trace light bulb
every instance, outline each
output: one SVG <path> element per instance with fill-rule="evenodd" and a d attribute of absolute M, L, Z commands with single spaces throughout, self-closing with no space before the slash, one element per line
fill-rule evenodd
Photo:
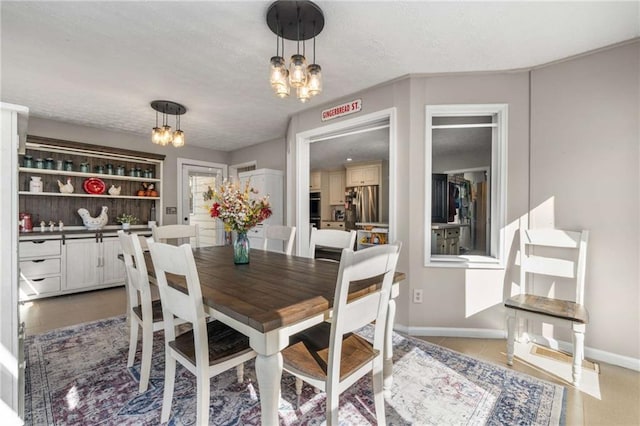
<path fill-rule="evenodd" d="M 307 85 L 310 96 L 314 96 L 322 92 L 322 78 L 321 69 L 320 65 L 316 64 L 310 64 L 307 69 L 308 76 Z"/>
<path fill-rule="evenodd" d="M 305 103 L 309 100 L 311 96 L 310 96 L 308 87 L 306 86 L 302 86 L 297 88 L 297 97 L 300 102 Z"/>
<path fill-rule="evenodd" d="M 287 84 L 287 70 L 285 64 L 284 58 L 277 56 L 273 56 L 270 61 L 270 81 L 271 85 L 275 90 L 277 85 Z"/>
<path fill-rule="evenodd" d="M 185 137 L 184 132 L 180 130 L 176 130 L 173 134 L 172 139 L 172 143 L 174 147 L 181 147 L 185 145 Z"/>
<path fill-rule="evenodd" d="M 289 72 L 289 82 L 292 87 L 298 88 L 305 85 L 307 80 L 306 69 L 306 60 L 304 56 L 299 54 L 295 54 L 291 56 Z"/>
<path fill-rule="evenodd" d="M 162 133 L 162 129 L 158 127 L 154 127 L 152 131 L 152 142 L 155 144 L 159 144 L 161 143 Z"/>
<path fill-rule="evenodd" d="M 171 126 L 165 124 L 162 128 L 161 136 L 160 141 L 160 145 L 165 146 L 171 143 L 172 137 L 172 130 Z"/>

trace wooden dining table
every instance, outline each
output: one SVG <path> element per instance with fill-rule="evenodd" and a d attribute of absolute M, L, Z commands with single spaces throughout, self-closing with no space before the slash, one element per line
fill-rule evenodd
<path fill-rule="evenodd" d="M 283 360 L 280 351 L 289 345 L 289 336 L 330 318 L 339 267 L 339 263 L 287 255 L 274 252 L 251 249 L 249 264 L 235 265 L 233 261 L 233 249 L 229 246 L 216 246 L 192 249 L 199 276 L 204 302 L 211 316 L 248 336 L 252 347 L 257 353 L 255 366 L 260 394 L 262 425 L 277 425 Z M 385 388 L 389 388 L 392 380 L 391 371 L 392 347 L 391 338 L 395 312 L 394 298 L 399 294 L 399 283 L 405 279 L 404 273 L 396 272 L 387 317 L 384 353 Z M 380 283 L 380 279 L 371 279 L 351 283 L 349 299 L 354 299 L 376 288 Z M 168 276 L 169 284 L 186 291 L 186 284 L 183 277 Z M 144 253 L 151 282 L 155 282 L 153 265 L 149 253 Z"/>

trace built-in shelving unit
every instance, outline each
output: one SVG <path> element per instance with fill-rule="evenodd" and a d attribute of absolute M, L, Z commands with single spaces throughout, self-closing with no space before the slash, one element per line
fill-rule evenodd
<path fill-rule="evenodd" d="M 154 206 L 157 213 L 162 212 L 163 191 L 162 187 L 163 165 L 164 155 L 155 154 L 28 135 L 25 150 L 19 157 L 19 211 L 31 214 L 35 227 L 43 220 L 48 223 L 51 219 L 56 223 L 60 220 L 67 226 L 83 226 L 82 220 L 76 211 L 80 208 L 85 208 L 94 216 L 99 214 L 102 206 L 108 206 L 109 225 L 116 225 L 116 217 L 123 213 L 132 214 L 138 218 L 140 224 L 145 224 L 150 220 L 155 220 L 161 225 L 161 215 L 151 219 L 151 207 Z M 99 178 L 105 183 L 105 192 L 101 194 L 91 194 L 84 191 L 83 184 L 87 178 Z M 71 161 L 73 165 L 73 170 L 64 170 L 34 167 L 37 159 L 48 160 L 52 163 Z M 41 192 L 31 192 L 29 184 L 32 176 L 40 176 L 44 187 Z M 66 183 L 69 178 L 74 188 L 74 193 L 59 193 L 58 181 Z M 154 177 L 133 176 L 128 173 L 132 168 L 148 171 Z M 113 166 L 114 174 L 96 172 L 99 167 L 105 168 L 109 163 Z M 153 184 L 154 196 L 140 195 L 138 193 Z M 112 195 L 107 192 L 112 185 L 120 188 L 120 195 Z M 118 166 L 124 169 L 127 175 L 115 174 Z M 26 154 L 32 157 L 32 167 L 27 167 Z M 83 163 L 88 171 L 78 170 Z"/>

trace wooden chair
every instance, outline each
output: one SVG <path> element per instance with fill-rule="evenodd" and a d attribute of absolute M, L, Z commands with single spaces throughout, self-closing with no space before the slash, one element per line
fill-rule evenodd
<path fill-rule="evenodd" d="M 310 257 L 325 260 L 339 261 L 339 260 L 331 257 L 327 257 L 327 253 L 317 253 L 317 245 L 325 248 L 342 249 L 347 248 L 353 250 L 356 238 L 356 231 L 346 231 L 330 229 L 324 229 L 320 230 L 312 227 L 310 238 Z"/>
<path fill-rule="evenodd" d="M 188 243 L 178 247 L 151 241 L 149 245 L 162 302 L 163 314 L 165 318 L 165 379 L 161 422 L 168 422 L 175 382 L 176 361 L 180 362 L 186 369 L 196 376 L 197 381 L 196 400 L 196 425 L 208 425 L 210 398 L 210 378 L 236 366 L 239 383 L 243 381 L 243 363 L 255 357 L 256 353 L 250 348 L 248 337 L 218 321 L 205 322 L 207 315 L 203 304 L 200 283 L 191 247 Z M 167 283 L 166 273 L 178 275 L 185 278 L 188 294 L 171 287 Z M 173 321 L 174 316 L 183 319 L 192 324 L 192 330 L 176 336 Z"/>
<path fill-rule="evenodd" d="M 386 318 L 392 284 L 401 244 L 381 245 L 357 252 L 343 248 L 334 299 L 332 323 L 324 322 L 291 337 L 291 344 L 282 351 L 284 370 L 296 376 L 296 392 L 299 399 L 302 388 L 302 380 L 327 392 L 326 413 L 327 425 L 338 425 L 338 407 L 339 395 L 368 373 L 372 372 L 376 416 L 378 424 L 385 424 L 383 388 L 383 352 Z M 382 276 L 382 284 L 378 290 L 347 303 L 350 282 L 379 276 Z M 375 328 L 373 344 L 352 332 L 372 322 Z"/>
<path fill-rule="evenodd" d="M 520 228 L 520 293 L 507 299 L 504 304 L 507 309 L 507 327 L 508 331 L 507 348 L 507 365 L 513 365 L 514 343 L 516 336 L 516 325 L 520 330 L 520 321 L 526 318 L 556 325 L 570 327 L 573 331 L 573 365 L 572 369 L 573 385 L 578 386 L 580 380 L 584 355 L 584 335 L 588 321 L 588 313 L 584 305 L 584 290 L 588 231 L 575 232 L 556 229 L 536 229 L 528 230 Z M 562 278 L 552 283 L 556 286 L 570 282 L 574 287 L 572 300 L 564 300 L 534 293 L 532 278 L 537 275 L 543 275 Z M 538 281 L 543 277 L 536 277 L 536 287 L 540 287 L 543 283 Z M 560 290 L 555 288 L 556 294 Z"/>
<path fill-rule="evenodd" d="M 189 225 L 177 224 L 175 225 L 156 226 L 152 228 L 152 233 L 154 241 L 164 243 L 168 243 L 168 239 L 175 239 L 179 240 L 178 245 L 182 242 L 183 239 L 189 239 L 187 242 L 193 245 L 192 246 L 197 248 L 200 246 L 199 235 L 199 224 Z M 191 238 L 195 241 L 192 244 Z"/>
<path fill-rule="evenodd" d="M 271 240 L 282 241 L 284 245 L 284 253 L 288 255 L 292 254 L 294 240 L 296 231 L 296 227 L 291 227 L 279 225 L 265 225 L 265 236 L 263 244 L 263 250 L 267 251 L 268 247 L 268 242 Z"/>
<path fill-rule="evenodd" d="M 118 236 L 124 259 L 126 272 L 127 307 L 127 315 L 130 327 L 130 337 L 127 367 L 132 367 L 134 362 L 138 338 L 138 328 L 142 328 L 142 347 L 139 392 L 144 393 L 148 387 L 151 365 L 153 338 L 153 333 L 163 329 L 164 325 L 160 300 L 152 300 L 151 292 L 148 275 L 143 253 L 141 237 L 135 234 L 127 234 L 120 229 Z M 176 324 L 180 324 L 185 321 L 177 321 Z"/>

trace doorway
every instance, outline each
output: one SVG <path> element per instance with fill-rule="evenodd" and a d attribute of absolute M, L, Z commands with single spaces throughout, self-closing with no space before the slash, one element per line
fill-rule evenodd
<path fill-rule="evenodd" d="M 310 211 L 309 196 L 311 164 L 310 157 L 311 145 L 316 143 L 320 144 L 325 140 L 331 140 L 357 132 L 365 131 L 369 128 L 378 126 L 384 121 L 388 127 L 388 172 L 383 174 L 388 177 L 388 200 L 384 203 L 388 208 L 389 230 L 389 240 L 394 241 L 396 237 L 396 170 L 397 166 L 396 143 L 396 108 L 390 108 L 356 118 L 302 132 L 296 135 L 296 154 L 294 162 L 295 180 L 292 187 L 296 195 L 293 215 L 296 219 L 296 223 L 298 227 L 296 242 L 296 253 L 301 256 L 308 256 L 310 228 Z"/>
<path fill-rule="evenodd" d="M 210 216 L 209 210 L 213 203 L 211 197 L 212 191 L 222 183 L 227 171 L 227 166 L 222 164 L 203 162 L 194 160 L 178 159 L 178 166 L 178 223 L 194 225 L 199 224 L 199 238 L 201 247 L 220 245 L 224 244 L 224 231 L 221 221 Z"/>

